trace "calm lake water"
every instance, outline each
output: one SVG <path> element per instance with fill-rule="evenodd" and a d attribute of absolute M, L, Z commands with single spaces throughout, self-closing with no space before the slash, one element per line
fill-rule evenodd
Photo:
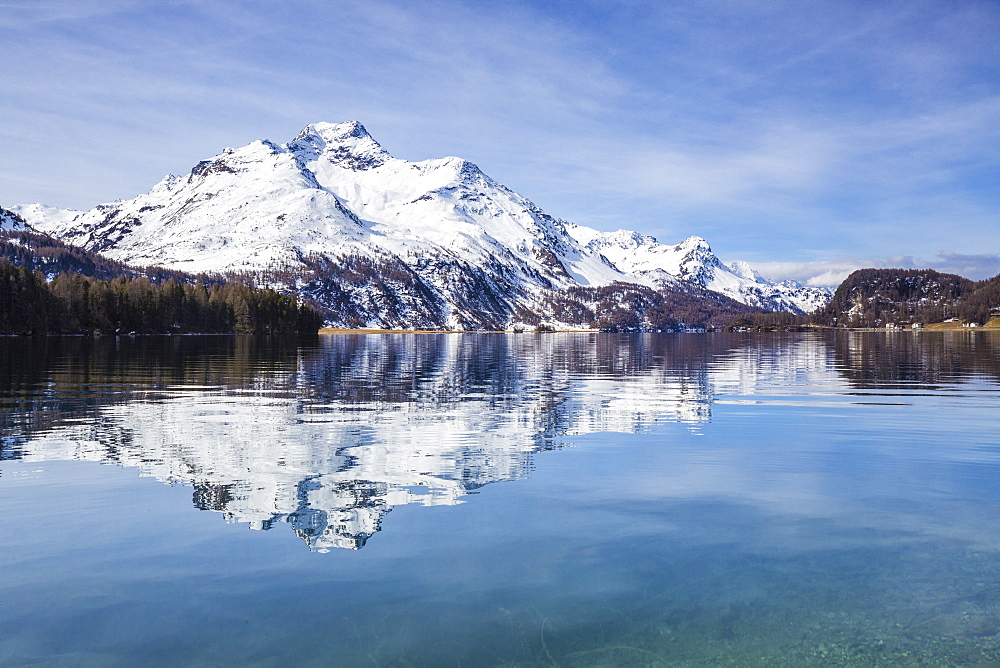
<path fill-rule="evenodd" d="M 997 665 L 1000 652 L 1000 337 L 989 332 L 764 335 L 712 334 L 386 335 L 326 337 L 304 341 L 221 337 L 0 340 L 0 664 L 461 666 L 776 665 Z"/>

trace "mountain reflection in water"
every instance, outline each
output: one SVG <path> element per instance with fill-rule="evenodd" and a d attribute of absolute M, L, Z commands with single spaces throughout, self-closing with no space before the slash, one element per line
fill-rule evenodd
<path fill-rule="evenodd" d="M 34 461 L 88 460 L 130 467 L 166 483 L 191 485 L 196 508 L 221 512 L 227 520 L 266 530 L 286 523 L 313 550 L 361 547 L 379 529 L 382 518 L 397 504 L 452 505 L 480 486 L 527 476 L 535 453 L 560 447 L 566 437 L 599 432 L 638 432 L 660 421 L 680 421 L 694 430 L 707 428 L 717 396 L 739 402 L 800 382 L 840 396 L 914 378 L 929 384 L 939 377 L 975 373 L 997 376 L 996 352 L 970 336 L 963 345 L 949 345 L 946 356 L 909 333 L 893 338 L 849 334 L 784 336 L 765 348 L 740 335 L 471 334 L 467 335 L 348 335 L 302 341 L 229 337 L 114 339 L 59 338 L 4 341 L 0 386 L 4 403 L 0 458 Z"/>

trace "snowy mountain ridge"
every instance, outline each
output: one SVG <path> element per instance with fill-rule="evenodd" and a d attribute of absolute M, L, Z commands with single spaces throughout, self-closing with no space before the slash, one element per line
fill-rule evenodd
<path fill-rule="evenodd" d="M 673 246 L 661 244 L 654 237 L 627 230 L 604 233 L 577 225 L 567 224 L 567 231 L 590 250 L 604 255 L 619 269 L 634 276 L 637 282 L 659 288 L 676 286 L 678 279 L 718 292 L 742 303 L 774 311 L 786 310 L 797 313 L 807 313 L 822 307 L 829 301 L 831 294 L 828 290 L 806 287 L 791 281 L 775 283 L 763 277 L 743 260 L 726 265 L 715 255 L 707 241 L 697 236 L 692 236 Z"/>
<path fill-rule="evenodd" d="M 819 290 L 769 282 L 744 263 L 726 267 L 701 237 L 691 237 L 674 247 L 658 243 L 654 238 L 623 230 L 608 234 L 553 218 L 526 198 L 491 179 L 472 163 L 456 157 L 410 162 L 393 157 L 357 122 L 310 124 L 285 145 L 261 139 L 201 161 L 185 176 L 168 175 L 144 195 L 80 212 L 33 204 L 11 207 L 29 226 L 70 243 L 134 265 L 153 265 L 191 272 L 235 273 L 305 293 L 327 308 L 331 323 L 352 326 L 452 328 L 457 329 L 507 328 L 546 291 L 636 283 L 660 290 L 687 291 L 692 285 L 713 290 L 745 304 L 771 310 L 809 311 L 824 305 L 830 296 Z"/>
<path fill-rule="evenodd" d="M 0 207 L 0 231 L 8 232 L 11 231 L 30 231 L 31 229 L 26 223 L 23 218 L 14 212 Z"/>

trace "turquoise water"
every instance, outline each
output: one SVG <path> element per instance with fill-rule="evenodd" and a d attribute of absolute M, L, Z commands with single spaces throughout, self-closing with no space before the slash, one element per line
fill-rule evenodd
<path fill-rule="evenodd" d="M 0 537 L 0 665 L 516 665 L 991 665 L 1000 663 L 1000 339 L 988 332 L 763 335 L 691 334 L 404 335 L 338 336 L 303 341 L 222 337 L 2 340 L 0 344 Z"/>

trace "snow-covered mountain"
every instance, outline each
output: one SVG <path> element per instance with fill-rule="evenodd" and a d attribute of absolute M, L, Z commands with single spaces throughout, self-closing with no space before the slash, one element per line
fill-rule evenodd
<path fill-rule="evenodd" d="M 703 240 L 693 237 L 674 247 L 632 232 L 601 233 L 556 219 L 525 198 L 491 179 L 472 163 L 456 157 L 414 162 L 393 158 L 358 122 L 311 124 L 286 145 L 260 140 L 198 163 L 187 176 L 168 175 L 148 193 L 81 212 L 34 204 L 12 207 L 30 226 L 70 243 L 134 265 L 155 265 L 191 272 L 235 273 L 307 294 L 327 308 L 331 322 L 352 326 L 458 328 L 505 328 L 548 291 L 623 282 L 682 292 L 692 285 L 716 290 L 742 303 L 773 310 L 808 311 L 826 302 L 814 291 L 769 283 L 742 265 L 736 270 L 722 264 Z"/>
<path fill-rule="evenodd" d="M 21 216 L 14 212 L 0 207 L 0 231 L 30 231 L 30 228 Z"/>
<path fill-rule="evenodd" d="M 676 287 L 678 279 L 692 283 L 722 294 L 742 303 L 772 311 L 788 311 L 796 313 L 807 313 L 822 307 L 829 301 L 831 294 L 828 290 L 806 287 L 791 281 L 774 283 L 761 276 L 747 262 L 739 261 L 726 265 L 713 252 L 707 241 L 694 235 L 676 245 L 661 244 L 653 237 L 626 230 L 607 233 L 567 223 L 567 232 L 590 251 L 602 254 L 620 270 L 630 274 L 639 282 L 656 288 Z"/>

